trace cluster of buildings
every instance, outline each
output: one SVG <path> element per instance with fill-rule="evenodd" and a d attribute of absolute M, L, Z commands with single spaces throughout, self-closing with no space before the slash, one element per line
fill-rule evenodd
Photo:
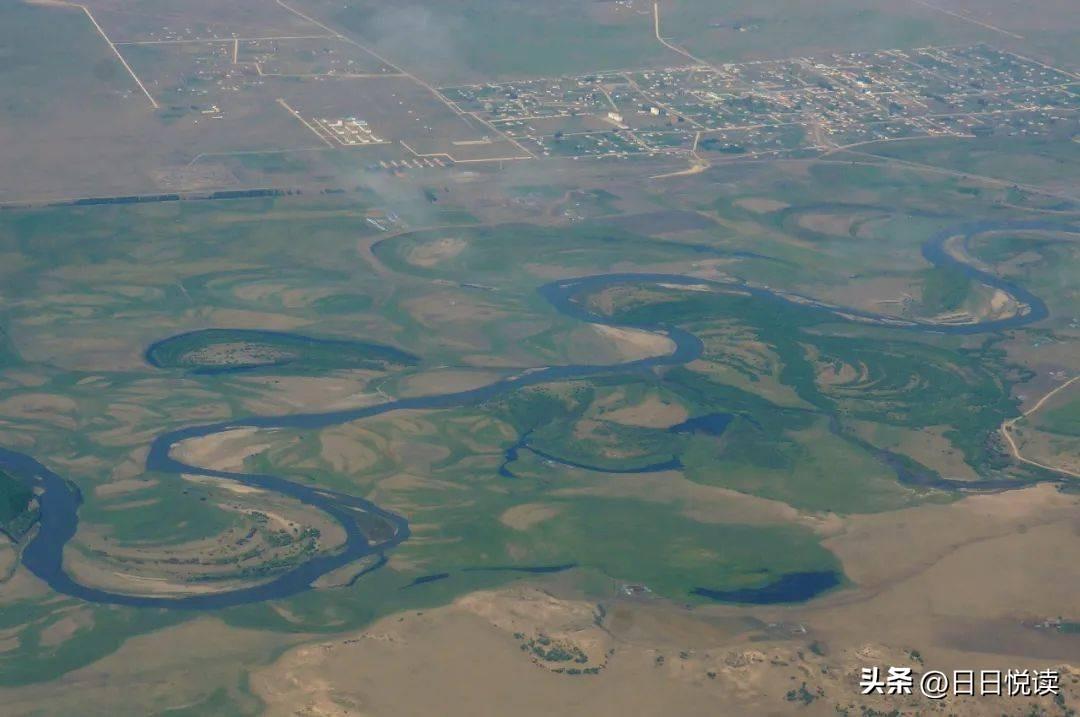
<path fill-rule="evenodd" d="M 596 74 L 446 88 L 441 91 L 460 108 L 486 120 L 541 156 L 623 156 L 683 151 L 690 147 L 732 153 L 760 153 L 830 148 L 873 141 L 936 136 L 1034 135 L 1075 131 L 1077 110 L 1080 106 L 1080 76 L 1015 54 L 982 45 L 956 48 L 930 48 L 835 54 L 825 57 Z"/>
<path fill-rule="evenodd" d="M 376 136 L 366 121 L 360 120 L 354 117 L 332 119 L 320 118 L 315 120 L 316 124 L 341 145 L 351 146 L 386 143 L 381 137 Z"/>

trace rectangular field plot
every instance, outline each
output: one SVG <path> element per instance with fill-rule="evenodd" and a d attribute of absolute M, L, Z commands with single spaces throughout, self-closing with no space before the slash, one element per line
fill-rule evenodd
<path fill-rule="evenodd" d="M 200 42 L 145 45 L 125 45 L 120 47 L 128 61 L 161 104 L 160 116 L 168 127 L 163 131 L 169 143 L 192 146 L 191 154 L 235 151 L 284 150 L 318 146 L 320 142 L 275 102 L 287 86 L 291 87 L 296 81 L 284 78 L 260 77 L 248 66 L 233 63 L 234 44 L 230 42 Z"/>
<path fill-rule="evenodd" d="M 199 39 L 232 39 L 238 37 L 307 36 L 330 34 L 323 28 L 306 20 L 275 3 L 258 0 L 230 0 L 224 3 L 217 0 L 149 0 L 86 0 L 85 4 L 95 17 L 113 42 L 173 41 Z"/>
<path fill-rule="evenodd" d="M 297 8 L 365 42 L 391 61 L 432 82 L 450 84 L 512 78 L 565 75 L 625 68 L 662 67 L 685 60 L 653 39 L 652 0 L 621 0 L 617 2 L 582 2 L 578 0 L 547 0 L 543 2 L 496 0 L 415 0 L 408 2 L 386 2 L 382 0 L 295 0 Z"/>
<path fill-rule="evenodd" d="M 68 192 L 124 186 L 147 165 L 150 142 L 141 139 L 158 127 L 149 102 L 85 14 L 79 8 L 0 2 L 0 74 L 3 84 L 3 100 L 0 104 L 0 167 L 9 168 L 0 179 L 0 201 L 61 196 Z M 123 173 L 115 172 L 117 166 L 125 167 Z"/>
<path fill-rule="evenodd" d="M 117 47 L 151 93 L 163 105 L 175 104 L 218 105 L 224 96 L 235 96 L 244 90 L 255 87 L 258 80 L 255 74 L 232 62 L 233 48 L 231 41 L 230 42 L 121 45 Z"/>

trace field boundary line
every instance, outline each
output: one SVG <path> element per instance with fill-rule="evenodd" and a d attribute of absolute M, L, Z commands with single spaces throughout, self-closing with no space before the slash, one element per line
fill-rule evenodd
<path fill-rule="evenodd" d="M 398 140 L 399 144 L 419 159 L 436 158 L 440 157 L 445 158 L 451 162 L 457 164 L 477 164 L 481 163 L 519 161 L 533 159 L 535 156 L 513 156 L 471 159 L 458 159 L 447 152 L 433 152 L 427 153 L 419 152 L 411 146 L 404 140 Z"/>
<path fill-rule="evenodd" d="M 688 51 L 667 41 L 661 34 L 660 9 L 660 4 L 658 0 L 654 0 L 653 7 L 654 30 L 655 38 L 665 47 L 689 59 L 693 62 L 710 68 L 715 71 L 717 69 L 710 63 L 706 62 L 695 56 Z"/>
<path fill-rule="evenodd" d="M 97 31 L 105 41 L 112 52 L 127 71 L 136 84 L 149 101 L 154 109 L 160 109 L 160 106 L 152 95 L 120 52 L 116 45 L 108 36 L 104 30 L 94 17 L 89 8 L 82 4 L 63 2 L 61 6 L 73 7 L 81 9 Z"/>
<path fill-rule="evenodd" d="M 400 73 L 425 89 L 433 95 L 474 131 L 475 127 L 470 120 L 477 121 L 528 155 L 528 158 L 535 159 L 535 155 L 519 142 L 487 121 L 465 112 L 435 87 L 402 67 L 386 58 L 364 44 L 338 31 L 280 0 L 276 0 L 278 5 L 304 19 L 333 34 L 338 38 L 359 48 Z"/>
<path fill-rule="evenodd" d="M 336 145 L 314 126 L 309 122 L 295 109 L 291 106 L 282 98 L 277 98 L 276 102 L 290 113 L 321 140 L 325 144 L 330 147 L 335 147 Z"/>
<path fill-rule="evenodd" d="M 974 24 L 993 31 L 1017 39 L 1024 40 L 1024 36 L 1001 28 L 988 23 L 933 4 L 924 0 L 910 0 L 914 3 L 935 11 L 942 13 L 963 21 Z"/>
<path fill-rule="evenodd" d="M 299 35 L 297 36 L 277 36 L 222 38 L 200 38 L 157 40 L 133 40 L 116 42 L 115 45 L 120 46 L 185 44 L 203 44 L 270 41 L 328 39 L 336 37 L 329 35 Z"/>

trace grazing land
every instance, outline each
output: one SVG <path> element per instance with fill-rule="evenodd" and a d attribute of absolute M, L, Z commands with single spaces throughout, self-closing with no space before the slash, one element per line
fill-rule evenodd
<path fill-rule="evenodd" d="M 470 714 L 699 714 L 1073 714 L 1079 704 L 1080 478 L 1080 64 L 1075 17 L 1051 0 L 1023 13 L 1006 2 L 914 1 L 869 9 L 849 0 L 761 5 L 690 0 L 582 2 L 240 0 L 231 2 L 40 1 L 0 4 L 0 440 L 0 700 L 6 714 L 433 714 L 462 703 Z M 993 698 L 860 694 L 862 668 L 1058 670 L 1058 692 Z"/>

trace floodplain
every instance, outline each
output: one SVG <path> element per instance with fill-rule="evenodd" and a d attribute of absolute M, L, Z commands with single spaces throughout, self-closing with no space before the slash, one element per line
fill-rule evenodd
<path fill-rule="evenodd" d="M 170 3 L 90 0 L 84 5 L 44 2 L 0 6 L 0 84 L 19 97 L 0 112 L 0 173 L 0 700 L 12 714 L 430 714 L 457 700 L 478 714 L 537 713 L 908 714 L 1071 714 L 1080 700 L 1077 575 L 1080 214 L 1076 52 L 1053 30 L 948 1 L 852 13 L 851 2 L 830 0 L 811 14 L 829 30 L 807 39 L 797 2 L 721 13 L 709 2 L 511 3 L 411 3 L 399 9 L 308 0 Z M 1059 669 L 1061 695 L 1009 701 L 858 695 L 858 671 L 871 664 L 941 669 Z M 32 51 L 47 26 L 64 42 L 56 55 Z M 435 675 L 430 691 L 414 689 L 419 672 Z"/>

